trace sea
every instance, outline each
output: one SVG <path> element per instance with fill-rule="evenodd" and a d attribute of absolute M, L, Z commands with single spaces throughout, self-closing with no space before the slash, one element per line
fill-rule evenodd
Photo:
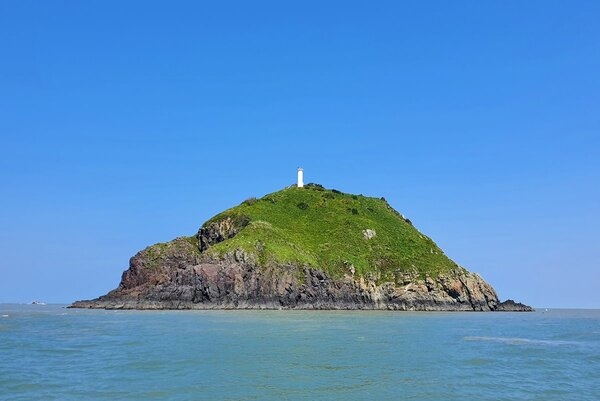
<path fill-rule="evenodd" d="M 532 313 L 523 313 L 356 311 L 292 311 L 288 310 L 250 311 L 116 311 L 69 309 L 62 305 L 30 305 L 0 304 L 0 401 L 28 400 L 418 400 L 578 400 L 600 401 L 600 310 L 580 310 L 540 309 Z"/>

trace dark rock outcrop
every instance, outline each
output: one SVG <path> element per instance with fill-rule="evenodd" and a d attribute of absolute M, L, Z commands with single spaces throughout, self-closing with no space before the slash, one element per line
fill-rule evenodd
<path fill-rule="evenodd" d="M 525 311 L 530 312 L 535 310 L 530 306 L 515 301 L 511 299 L 505 301 L 498 304 L 495 309 L 497 311 L 505 311 L 509 312 L 520 311 Z"/>
<path fill-rule="evenodd" d="M 202 252 L 209 248 L 210 246 L 223 241 L 227 239 L 232 238 L 242 229 L 249 224 L 250 220 L 247 216 L 238 216 L 234 217 L 228 217 L 219 221 L 216 221 L 200 228 L 197 235 L 199 243 L 200 251 Z"/>
<path fill-rule="evenodd" d="M 351 309 L 380 309 L 414 311 L 521 311 L 532 310 L 528 306 L 510 301 L 500 303 L 494 289 L 479 276 L 459 267 L 447 274 L 441 274 L 435 278 L 420 278 L 416 275 L 406 274 L 400 282 L 381 282 L 378 277 L 357 277 L 350 272 L 342 277 L 331 277 L 322 270 L 305 266 L 268 264 L 260 267 L 255 255 L 238 250 L 219 259 L 205 257 L 189 238 L 180 238 L 166 244 L 159 244 L 145 249 L 131 259 L 129 268 L 123 275 L 119 287 L 106 295 L 94 300 L 75 302 L 71 307 L 86 308 L 131 309 Z M 228 230 L 221 227 L 215 230 L 221 234 L 201 233 L 198 238 L 213 238 L 226 237 Z"/>

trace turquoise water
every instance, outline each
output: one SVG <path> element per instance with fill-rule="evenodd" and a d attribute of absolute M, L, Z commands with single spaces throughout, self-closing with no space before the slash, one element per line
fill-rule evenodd
<path fill-rule="evenodd" d="M 0 400 L 395 400 L 600 400 L 600 310 L 555 310 L 531 313 L 432 313 L 297 311 L 107 311 L 66 309 L 60 306 L 0 305 Z"/>

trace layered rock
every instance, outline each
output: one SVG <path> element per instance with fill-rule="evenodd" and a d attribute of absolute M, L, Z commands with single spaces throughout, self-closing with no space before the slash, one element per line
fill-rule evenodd
<path fill-rule="evenodd" d="M 532 309 L 524 305 L 512 302 L 500 303 L 494 289 L 478 275 L 459 267 L 449 273 L 441 274 L 437 277 L 420 278 L 407 273 L 400 282 L 385 282 L 374 276 L 363 277 L 348 273 L 341 277 L 332 277 L 320 269 L 307 266 L 272 264 L 261 266 L 256 256 L 239 250 L 217 259 L 203 255 L 191 238 L 179 238 L 169 243 L 152 246 L 140 252 L 131 259 L 129 269 L 124 272 L 119 287 L 106 295 L 94 300 L 75 302 L 71 307 L 119 309 L 376 309 L 415 311 L 523 311 Z M 204 231 L 197 238 L 211 234 Z"/>

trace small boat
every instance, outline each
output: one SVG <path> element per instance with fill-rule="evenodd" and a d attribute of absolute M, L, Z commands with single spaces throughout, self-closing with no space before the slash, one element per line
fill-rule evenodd
<path fill-rule="evenodd" d="M 32 305 L 46 305 L 46 303 L 41 301 L 35 300 L 33 300 L 29 303 Z"/>

